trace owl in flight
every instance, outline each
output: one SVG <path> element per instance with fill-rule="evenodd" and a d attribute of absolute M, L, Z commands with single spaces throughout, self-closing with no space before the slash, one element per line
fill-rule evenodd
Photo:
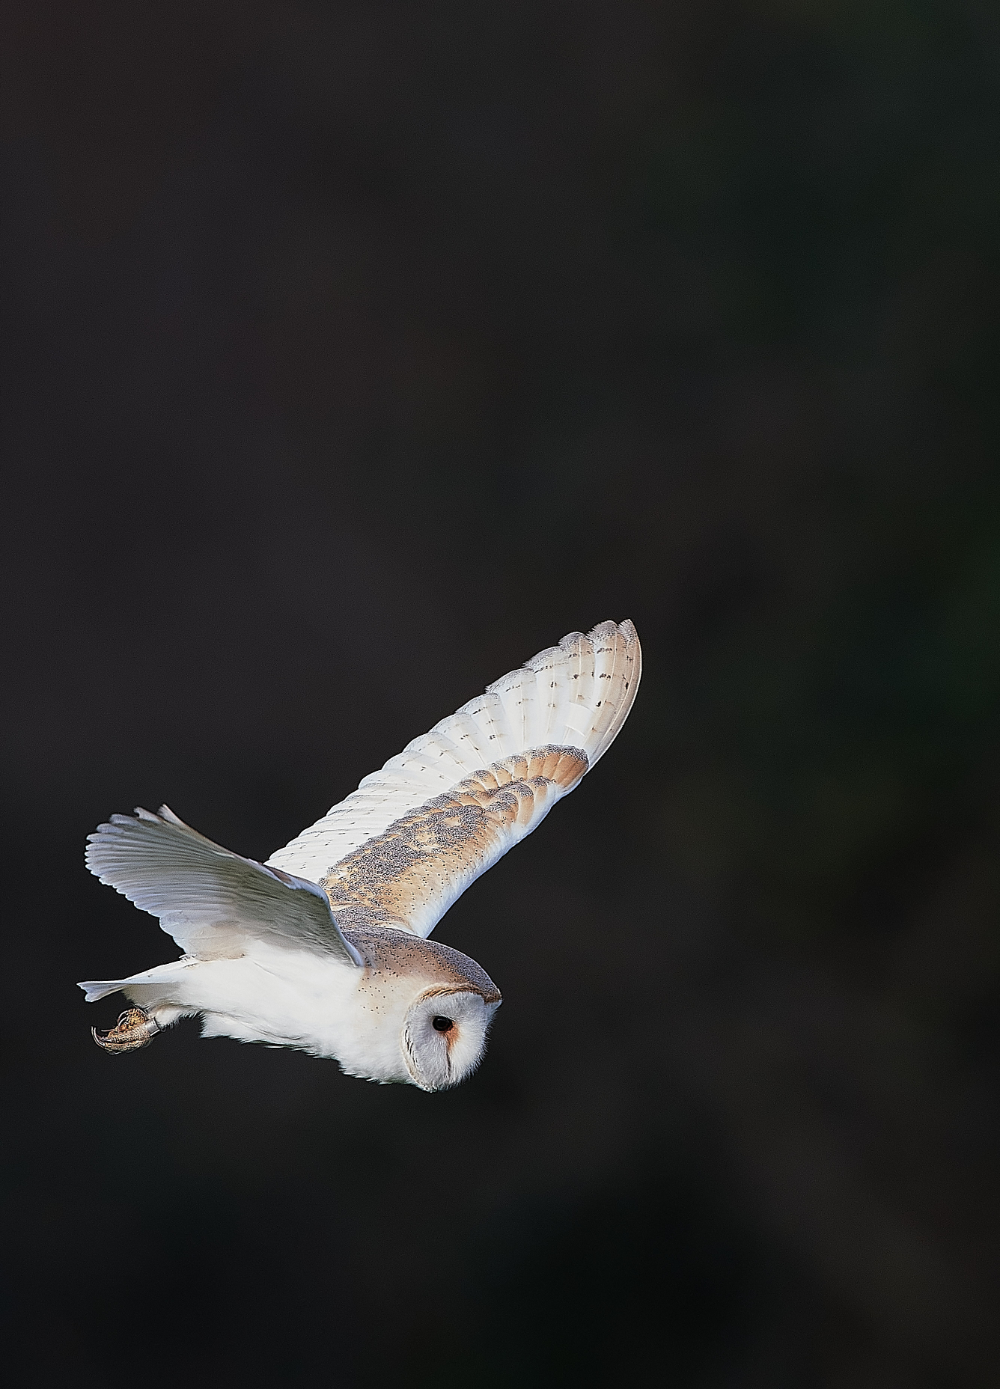
<path fill-rule="evenodd" d="M 360 787 L 263 864 L 237 855 L 199 834 L 163 805 L 158 814 L 115 815 L 90 836 L 85 861 L 93 873 L 159 921 L 185 952 L 179 959 L 118 980 L 81 983 L 89 1003 L 120 990 L 135 1005 L 95 1041 L 112 1055 L 137 1050 L 182 1016 L 201 1015 L 203 1034 L 289 1047 L 337 1060 L 346 1073 L 384 1083 L 403 1082 L 431 1092 L 458 1084 L 478 1066 L 501 994 L 484 970 L 463 953 L 427 938 L 448 908 L 475 879 L 538 825 L 558 799 L 572 791 L 613 742 L 632 706 L 640 678 L 640 646 L 632 623 L 607 621 L 586 634 L 571 633 L 495 683 L 362 781 Z"/>

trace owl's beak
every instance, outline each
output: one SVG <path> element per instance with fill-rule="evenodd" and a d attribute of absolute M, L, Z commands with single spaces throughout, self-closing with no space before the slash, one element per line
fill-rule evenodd
<path fill-rule="evenodd" d="M 128 1009 L 121 1014 L 115 1027 L 102 1035 L 93 1027 L 91 1031 L 95 1043 L 103 1049 L 113 1054 L 122 1054 L 145 1047 L 160 1030 L 156 1022 L 141 1008 L 134 1007 Z"/>

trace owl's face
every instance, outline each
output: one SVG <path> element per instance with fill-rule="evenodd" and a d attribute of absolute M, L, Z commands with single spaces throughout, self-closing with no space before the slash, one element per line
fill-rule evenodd
<path fill-rule="evenodd" d="M 448 989 L 437 986 L 422 992 L 407 1011 L 400 1039 L 401 1051 L 412 1082 L 424 1091 L 435 1091 L 457 1085 L 475 1070 L 484 1055 L 488 1030 L 499 1001 L 486 1002 L 481 994 L 467 989 Z"/>

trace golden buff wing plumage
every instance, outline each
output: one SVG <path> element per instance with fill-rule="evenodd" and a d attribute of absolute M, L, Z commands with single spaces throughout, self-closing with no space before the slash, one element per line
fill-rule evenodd
<path fill-rule="evenodd" d="M 345 928 L 374 924 L 392 925 L 425 937 L 466 887 L 539 824 L 557 800 L 573 789 L 610 746 L 628 716 L 639 682 L 642 656 L 633 624 L 605 622 L 586 634 L 572 633 L 488 687 L 486 692 L 418 738 L 309 829 L 268 860 L 269 865 L 319 883 L 326 891 L 338 923 Z"/>

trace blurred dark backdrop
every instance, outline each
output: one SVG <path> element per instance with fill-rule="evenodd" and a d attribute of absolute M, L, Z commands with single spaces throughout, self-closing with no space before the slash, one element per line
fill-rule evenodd
<path fill-rule="evenodd" d="M 4 1358 L 24 1384 L 436 1386 L 643 1385 L 892 1389 L 995 1384 L 1000 776 L 1000 535 L 997 390 L 1000 56 L 997 10 L 971 0 L 736 0 L 369 3 L 25 1 L 4 7 L 2 107 L 4 696 Z M 83 836 L 111 811 L 164 801 L 212 838 L 262 859 L 428 726 L 564 631 L 631 616 L 645 644 L 646 678 L 631 722 L 592 780 L 453 909 L 438 935 L 482 961 L 507 996 L 484 1069 L 464 1089 L 438 1097 L 365 1085 L 305 1056 L 200 1039 L 189 1022 L 141 1055 L 113 1061 L 90 1043 L 88 1025 L 114 1021 L 117 999 L 87 1010 L 73 980 L 115 976 L 173 956 L 156 924 L 84 873 Z"/>

